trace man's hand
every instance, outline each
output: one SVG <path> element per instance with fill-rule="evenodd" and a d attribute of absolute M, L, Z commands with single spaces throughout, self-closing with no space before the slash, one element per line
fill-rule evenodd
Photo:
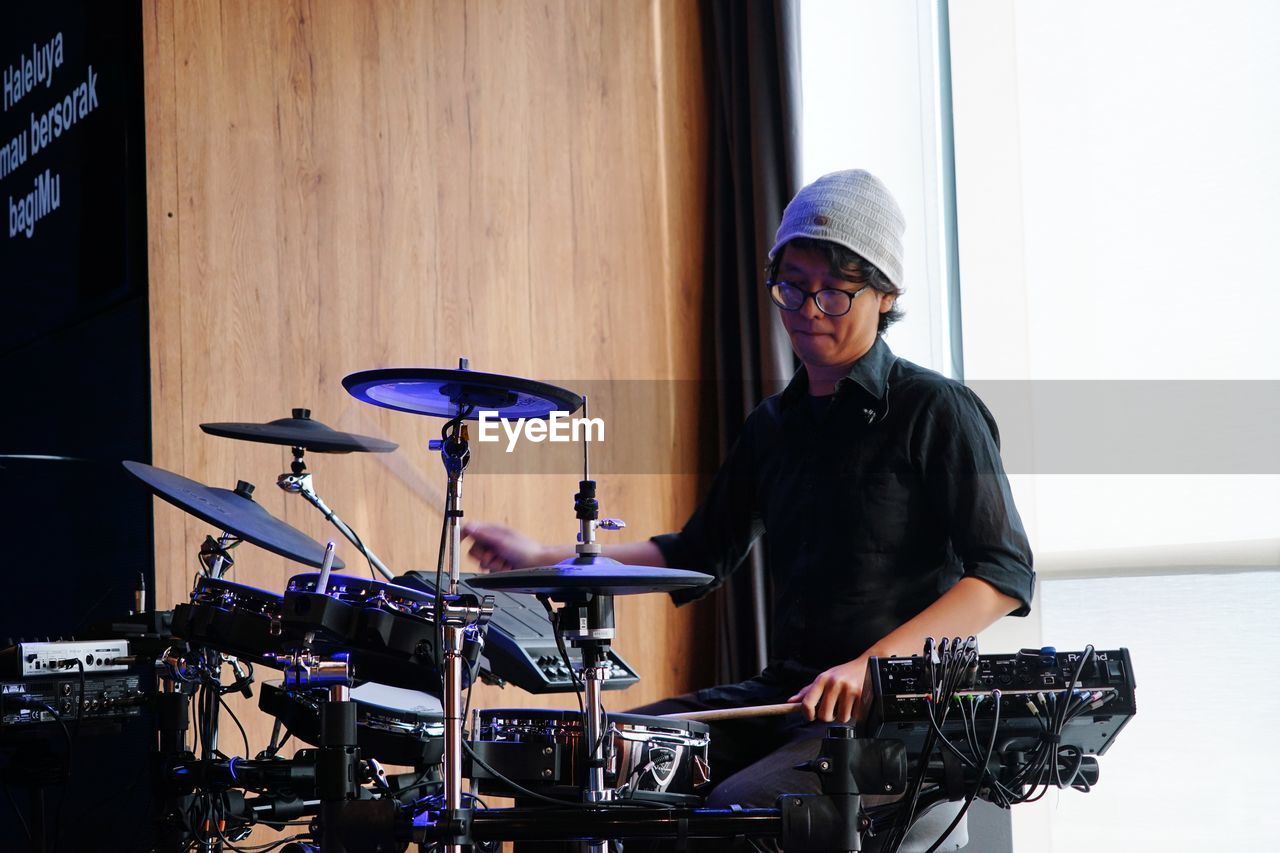
<path fill-rule="evenodd" d="M 536 541 L 514 529 L 503 525 L 477 522 L 463 524 L 462 537 L 473 541 L 468 554 L 480 563 L 481 568 L 487 571 L 499 572 L 531 567 L 552 565 L 575 556 L 575 548 L 572 544 L 549 545 Z M 662 567 L 666 565 L 665 558 L 660 549 L 650 540 L 639 542 L 607 545 L 601 552 L 626 565 L 645 565 Z"/>
<path fill-rule="evenodd" d="M 811 721 L 817 720 L 844 723 L 861 715 L 864 679 L 867 671 L 868 657 L 864 656 L 824 671 L 811 683 L 791 697 L 787 701 L 801 703 L 807 718 Z"/>
<path fill-rule="evenodd" d="M 482 570 L 499 572 L 541 565 L 555 561 L 545 559 L 547 547 L 512 528 L 497 524 L 470 522 L 462 527 L 462 538 L 473 540 L 468 554 L 478 561 Z"/>

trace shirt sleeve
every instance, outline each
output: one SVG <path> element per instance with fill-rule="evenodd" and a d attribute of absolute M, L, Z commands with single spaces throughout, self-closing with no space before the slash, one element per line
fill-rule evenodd
<path fill-rule="evenodd" d="M 1030 545 L 1014 501 L 999 451 L 999 432 L 992 414 L 972 390 L 955 382 L 946 384 L 929 407 L 924 436 L 925 445 L 924 474 L 931 498 L 945 525 L 953 548 L 961 563 L 963 576 L 984 580 L 1000 592 L 1021 602 L 1011 615 L 1024 616 L 1029 612 L 1035 582 Z"/>
<path fill-rule="evenodd" d="M 745 559 L 754 543 L 764 531 L 757 504 L 755 443 L 758 422 L 754 412 L 746 422 L 739 438 L 714 476 L 709 492 L 679 532 L 655 536 L 651 539 L 663 554 L 667 566 L 702 572 L 711 575 L 713 580 L 704 586 L 672 592 L 670 597 L 680 605 L 700 598 L 720 586 Z"/>

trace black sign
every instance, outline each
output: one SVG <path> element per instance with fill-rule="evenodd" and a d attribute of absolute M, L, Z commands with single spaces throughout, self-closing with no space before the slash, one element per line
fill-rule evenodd
<path fill-rule="evenodd" d="M 0 315 L 0 353 L 102 311 L 145 289 L 145 184 L 144 180 L 140 4 L 132 2 L 22 3 L 5 10 L 0 36 L 0 290 L 5 306 Z"/>

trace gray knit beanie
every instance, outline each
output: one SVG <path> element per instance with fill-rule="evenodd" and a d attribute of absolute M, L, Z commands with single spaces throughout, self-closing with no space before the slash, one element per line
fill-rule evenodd
<path fill-rule="evenodd" d="M 852 250 L 880 269 L 895 286 L 902 288 L 905 220 L 900 208 L 887 188 L 878 178 L 864 170 L 845 170 L 824 175 L 801 189 L 786 207 L 769 257 L 772 261 L 787 242 L 800 236 L 832 242 Z"/>

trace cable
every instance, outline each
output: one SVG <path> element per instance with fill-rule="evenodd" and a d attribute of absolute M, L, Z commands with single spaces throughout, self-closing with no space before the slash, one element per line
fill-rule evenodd
<path fill-rule="evenodd" d="M 219 695 L 224 695 L 234 692 L 244 692 L 250 688 L 255 679 L 255 670 L 252 662 L 222 655 L 219 658 L 218 671 L 219 675 L 218 684 Z M 220 681 L 221 665 L 229 663 L 232 667 L 233 673 L 237 676 L 230 685 L 221 685 Z M 240 664 L 244 664 L 248 669 L 247 673 L 241 673 Z"/>
<path fill-rule="evenodd" d="M 991 758 L 994 752 L 994 748 L 1000 723 L 1001 709 L 1001 692 L 997 689 L 991 692 L 994 703 L 994 713 L 991 732 L 986 753 L 982 762 L 980 771 L 972 792 L 966 796 L 964 804 L 948 826 L 929 849 L 925 853 L 935 853 L 961 822 L 982 786 L 983 780 L 989 773 L 988 769 Z"/>
<path fill-rule="evenodd" d="M 192 587 L 195 590 L 201 576 L 212 577 L 212 563 L 219 556 L 223 556 L 225 559 L 219 575 L 215 579 L 223 578 L 234 569 L 234 560 L 229 556 L 228 552 L 242 544 L 242 540 L 236 537 L 229 537 L 225 545 L 209 536 L 206 540 L 206 545 L 212 541 L 218 551 L 208 551 L 202 546 L 201 550 L 196 556 L 197 563 L 201 568 L 201 572 L 194 580 Z"/>
<path fill-rule="evenodd" d="M 468 673 L 466 691 L 462 716 L 464 723 L 468 718 L 470 713 L 472 694 L 472 689 L 475 685 L 480 664 L 478 654 L 477 659 L 474 663 L 468 664 Z"/>
<path fill-rule="evenodd" d="M 929 760 L 937 744 L 939 736 L 954 750 L 954 746 L 942 733 L 952 701 L 964 674 L 977 659 L 977 637 L 971 636 L 966 640 L 944 637 L 938 642 L 936 656 L 930 639 L 925 642 L 925 652 L 930 661 L 931 695 L 924 700 L 933 725 L 926 735 L 920 758 L 919 769 L 910 790 L 903 798 L 898 820 L 890 832 L 884 848 L 891 853 L 898 853 L 914 820 Z M 939 659 L 942 671 L 940 680 L 932 661 L 935 656 Z M 935 708 L 941 708 L 941 719 L 936 721 L 933 717 Z"/>
<path fill-rule="evenodd" d="M 75 746 L 78 742 L 80 733 L 85 701 L 86 688 L 84 662 L 78 657 L 75 662 L 78 669 L 78 696 L 74 726 L 74 734 L 68 731 L 59 714 L 48 708 L 62 727 L 67 739 L 68 752 L 67 759 L 67 774 L 65 786 L 57 807 L 53 840 L 51 849 L 56 851 L 60 842 L 63 823 L 62 819 L 64 807 L 74 771 Z"/>
<path fill-rule="evenodd" d="M 67 744 L 69 765 L 68 770 L 68 778 L 70 775 L 70 757 L 73 746 L 72 735 L 63 721 L 58 711 L 48 704 L 43 702 L 38 702 L 39 707 L 48 712 L 59 725 L 63 732 Z"/>
<path fill-rule="evenodd" d="M 1043 797 L 1047 792 L 1051 781 L 1058 788 L 1066 787 L 1062 781 L 1059 760 L 1061 737 L 1067 721 L 1077 715 L 1087 706 L 1088 702 L 1076 703 L 1076 688 L 1085 667 L 1094 655 L 1094 645 L 1088 644 L 1076 664 L 1066 688 L 1060 694 L 1050 693 L 1052 723 L 1037 752 L 1036 772 L 1032 779 L 1037 780 L 1044 774 L 1043 790 L 1039 794 L 1022 802 L 1033 802 Z M 1033 781 L 1033 790 L 1038 783 Z"/>
<path fill-rule="evenodd" d="M 333 509 L 321 509 L 322 515 L 328 522 L 338 528 L 342 533 L 349 533 L 360 554 L 366 558 L 372 579 L 379 580 L 371 554 L 355 530 L 348 525 L 340 525 L 334 521 L 336 514 Z M 313 506 L 320 509 L 318 505 L 309 499 Z"/>
<path fill-rule="evenodd" d="M 84 662 L 77 658 L 76 663 L 78 670 L 79 691 L 75 722 L 75 737 L 77 741 L 80 733 L 80 726 L 83 715 L 86 687 Z M 70 767 L 68 773 L 70 776 Z"/>
<path fill-rule="evenodd" d="M 247 759 L 251 753 L 247 734 L 243 726 L 235 713 L 220 695 L 216 699 L 223 709 L 224 708 L 231 717 L 242 735 L 244 746 L 244 754 Z"/>
<path fill-rule="evenodd" d="M 431 794 L 414 802 L 415 807 L 426 804 L 429 810 L 432 802 L 438 802 L 443 806 L 443 794 Z M 473 794 L 464 792 L 461 796 L 464 800 L 468 800 L 474 803 L 478 803 L 482 809 L 487 810 L 489 807 L 485 801 L 479 797 Z"/>
<path fill-rule="evenodd" d="M 983 752 L 977 741 L 977 707 L 986 697 L 971 697 L 973 708 L 972 720 L 966 710 L 965 696 L 960 698 L 958 706 L 965 730 L 966 740 L 970 750 L 970 756 L 961 752 L 941 730 L 937 730 L 938 741 L 945 746 L 963 763 L 970 768 L 977 769 L 976 757 Z M 1004 808 L 1009 807 L 1017 796 L 1005 787 L 997 777 L 990 773 L 986 773 L 990 780 L 990 790 L 993 795 L 992 802 Z M 930 716 L 930 723 L 936 728 L 936 723 Z"/>
<path fill-rule="evenodd" d="M 537 598 L 543 605 L 553 629 L 553 633 L 558 651 L 569 673 L 575 689 L 575 693 L 584 725 L 586 716 L 584 695 L 585 686 L 574 668 L 561 632 L 559 622 L 559 616 L 552 606 L 549 596 L 538 594 Z"/>
<path fill-rule="evenodd" d="M 935 731 L 941 731 L 941 724 L 936 724 L 926 735 L 920 756 L 918 772 L 909 790 L 900 803 L 898 816 L 886 840 L 885 849 L 891 853 L 897 853 L 903 842 L 913 821 L 929 760 L 936 743 Z M 942 679 L 933 679 L 930 696 L 925 698 L 926 708 L 932 721 L 934 707 L 942 702 L 942 722 L 945 723 L 947 709 L 945 695 L 945 689 L 950 661 L 948 640 L 944 637 L 939 645 L 939 655 L 942 665 Z M 936 675 L 936 671 L 931 671 L 931 677 Z"/>
<path fill-rule="evenodd" d="M 396 799 L 399 799 L 405 793 L 433 785 L 443 785 L 443 780 L 436 778 L 426 778 L 431 771 L 431 767 L 421 771 L 415 781 L 393 792 Z"/>
<path fill-rule="evenodd" d="M 228 823 L 228 816 L 226 812 L 226 802 L 223 796 L 217 795 L 212 792 L 205 792 L 208 799 L 207 806 L 209 817 L 208 824 L 228 848 L 237 849 L 224 830 L 224 825 Z M 231 830 L 236 842 L 244 841 L 252 833 L 251 824 L 247 821 L 241 821 L 240 825 Z"/>
<path fill-rule="evenodd" d="M 1088 790 L 1089 784 L 1080 777 L 1084 756 L 1077 746 L 1059 742 L 1066 723 L 1098 704 L 1109 702 L 1118 694 L 1110 689 L 1106 698 L 1093 699 L 1094 694 L 1074 695 L 1075 691 L 1070 689 L 1062 695 L 1072 694 L 1069 702 L 1066 697 L 1059 703 L 1057 694 L 1036 697 L 1035 705 L 1042 710 L 1041 723 L 1044 730 L 1035 752 L 1009 779 L 1009 786 L 1030 789 L 1024 794 L 1013 794 L 1002 784 L 998 790 L 1009 795 L 1008 804 L 1036 802 L 1047 794 L 1050 785 Z M 1064 758 L 1074 762 L 1068 769 L 1068 775 L 1064 782 L 1059 761 Z M 1073 685 L 1084 667 L 1081 663 L 1072 681 Z M 1057 724 L 1062 718 L 1062 728 Z M 1066 712 L 1060 711 L 1065 704 Z"/>
<path fill-rule="evenodd" d="M 310 838 L 310 833 L 300 833 L 266 844 L 246 847 L 237 845 L 229 840 L 224 833 L 221 827 L 216 821 L 210 824 L 215 828 L 220 839 L 227 848 L 238 853 L 265 853 L 295 841 Z"/>
<path fill-rule="evenodd" d="M 1064 752 L 1068 752 L 1068 758 L 1074 759 L 1074 765 L 1066 782 L 1062 783 L 1061 787 L 1076 787 L 1076 778 L 1079 777 L 1083 764 L 1083 754 L 1079 748 L 1073 745 L 1063 745 L 1059 748 L 1058 755 Z M 1084 780 L 1084 785 L 1088 787 L 1087 780 Z"/>

